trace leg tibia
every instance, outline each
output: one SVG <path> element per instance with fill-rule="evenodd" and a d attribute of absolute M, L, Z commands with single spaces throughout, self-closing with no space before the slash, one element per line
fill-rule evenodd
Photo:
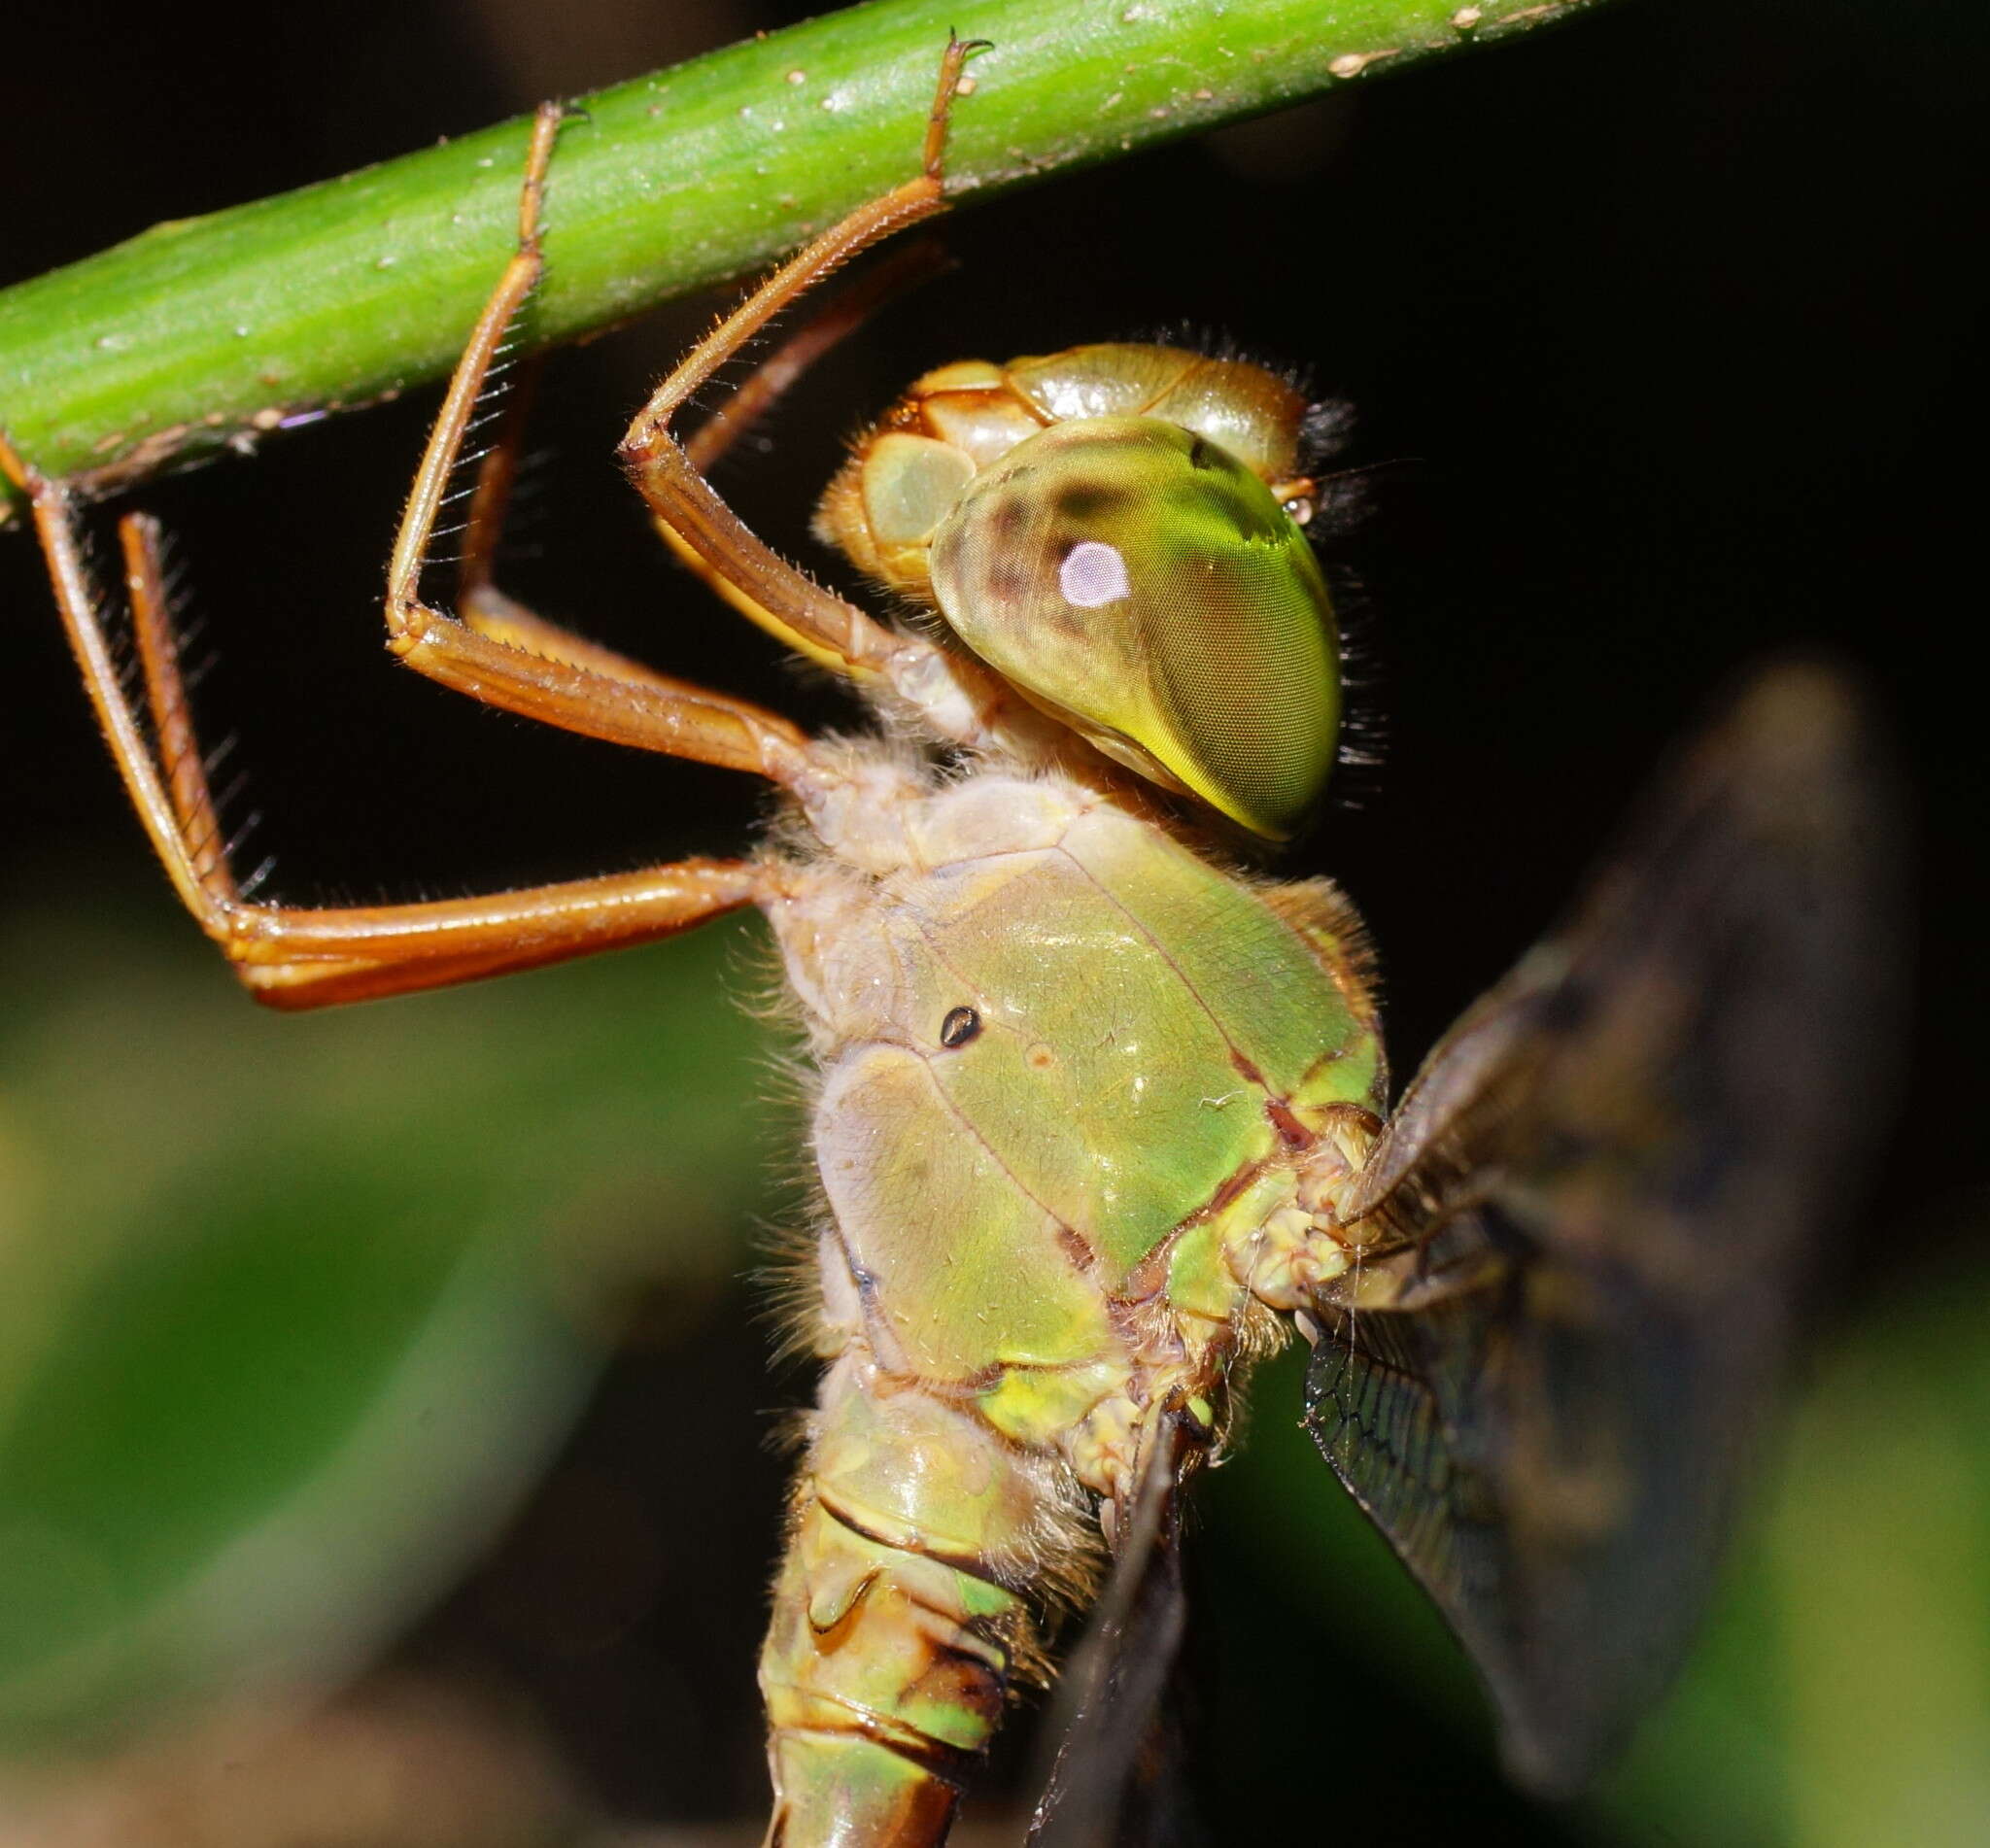
<path fill-rule="evenodd" d="M 1010 1445 L 979 1420 L 912 1388 L 885 1392 L 848 1356 L 826 1377 L 761 1667 L 776 1792 L 771 1842 L 800 1848 L 856 1839 L 889 1848 L 919 1848 L 942 1839 L 959 1791 L 1000 1722 L 1012 1674 L 1032 1651 L 1031 1613 L 1015 1587 L 1041 1571 L 1040 1552 L 1065 1516 L 1066 1494 L 1053 1466 Z"/>

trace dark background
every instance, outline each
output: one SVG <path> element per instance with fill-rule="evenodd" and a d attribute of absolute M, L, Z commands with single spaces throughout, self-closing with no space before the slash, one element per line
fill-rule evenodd
<path fill-rule="evenodd" d="M 1980 409 L 1980 148 L 1985 29 L 1975 9 L 1910 0 L 1622 0 L 1551 34 L 1351 89 L 1286 117 L 978 206 L 944 226 L 960 271 L 889 313 L 809 380 L 721 485 L 765 533 L 822 568 L 804 520 L 848 428 L 926 365 L 1189 325 L 1222 331 L 1355 404 L 1367 512 L 1333 548 L 1351 584 L 1360 708 L 1387 742 L 1382 769 L 1357 775 L 1299 858 L 1348 885 L 1382 944 L 1394 1057 L 1401 1069 L 1554 915 L 1664 746 L 1744 664 L 1782 647 L 1826 651 L 1853 667 L 1892 727 L 1914 797 L 1921 895 L 1911 1084 L 1860 1258 L 1896 1276 L 1946 1264 L 1981 1178 L 1984 873 Z M 430 403 L 344 418 L 278 447 L 145 490 L 177 533 L 219 662 L 200 692 L 210 724 L 237 732 L 278 895 L 306 900 L 450 893 L 738 846 L 757 807 L 741 780 L 532 730 L 389 670 L 376 642 L 379 573 Z M 206 6 L 18 10 L 8 25 L 3 282 L 77 258 L 151 224 L 308 182 L 802 16 L 798 8 L 353 0 L 335 10 L 268 9 L 250 31 Z M 555 361 L 512 585 L 547 611 L 669 667 L 830 721 L 846 712 L 835 691 L 796 681 L 762 636 L 708 604 L 661 556 L 609 457 L 629 409 L 712 311 L 706 301 Z M 742 1445 L 727 1573 L 740 1637 L 705 1636 L 741 1742 L 687 1765 L 661 1762 L 669 1722 L 625 1656 L 585 1673 L 508 1660 L 615 1805 L 738 1815 L 757 1802 L 747 1675 L 777 1468 L 759 1452 L 762 1337 L 705 1330 L 680 1364 L 738 1411 L 711 1443 Z M 28 546 L 0 538 L 8 683 L 0 728 L 0 905 L 70 885 L 170 912 L 90 728 Z M 1470 1766 L 1411 1797 L 1387 1839 L 1415 1840 L 1461 1798 L 1487 1840 L 1553 1840 L 1558 1830 Z M 1414 1718 L 1378 1694 L 1328 1806 L 1341 1829 L 1413 1758 Z M 610 1386 L 575 1455 L 655 1453 L 658 1376 L 635 1366 Z M 1276 1621 L 1221 1670 L 1240 1689 L 1332 1670 Z M 415 1648 L 494 1653 L 461 1600 Z M 536 1540 L 520 1529 L 561 1570 L 591 1571 L 584 1539 Z"/>

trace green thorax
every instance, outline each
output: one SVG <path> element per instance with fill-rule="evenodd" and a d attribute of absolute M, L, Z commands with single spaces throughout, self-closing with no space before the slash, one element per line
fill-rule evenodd
<path fill-rule="evenodd" d="M 1166 1286 L 1165 1249 L 1290 1161 L 1332 1105 L 1375 1105 L 1382 1076 L 1372 1021 L 1349 959 L 1327 934 L 1287 915 L 1300 907 L 1215 870 L 1161 831 L 1072 784 L 985 774 L 913 804 L 906 819 L 907 866 L 820 899 L 776 921 L 799 991 L 808 999 L 825 1069 L 814 1144 L 847 1275 L 825 1264 L 831 1326 L 863 1336 L 887 1371 L 991 1387 L 1013 1369 L 1059 1369 L 1070 1379 L 1075 1411 L 1125 1352 L 1126 1304 Z"/>

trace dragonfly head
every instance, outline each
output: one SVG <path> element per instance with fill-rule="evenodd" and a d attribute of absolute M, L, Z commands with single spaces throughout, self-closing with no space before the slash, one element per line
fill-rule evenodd
<path fill-rule="evenodd" d="M 1158 784 L 1193 797 L 1265 838 L 1288 838 L 1321 795 L 1335 756 L 1339 712 L 1339 649 L 1329 592 L 1301 529 L 1311 510 L 1312 484 L 1297 472 L 1306 401 L 1287 381 L 1262 367 L 1161 346 L 1106 345 L 998 366 L 970 361 L 926 375 L 860 446 L 822 500 L 815 530 L 888 587 L 934 609 L 952 637 L 1100 749 Z"/>

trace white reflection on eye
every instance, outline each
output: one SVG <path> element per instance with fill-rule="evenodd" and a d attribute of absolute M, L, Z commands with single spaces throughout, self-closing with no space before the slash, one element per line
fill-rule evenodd
<path fill-rule="evenodd" d="M 1080 608 L 1094 608 L 1130 597 L 1130 584 L 1123 557 L 1116 548 L 1104 542 L 1087 540 L 1076 544 L 1064 559 L 1058 570 L 1060 589 L 1067 601 Z"/>

